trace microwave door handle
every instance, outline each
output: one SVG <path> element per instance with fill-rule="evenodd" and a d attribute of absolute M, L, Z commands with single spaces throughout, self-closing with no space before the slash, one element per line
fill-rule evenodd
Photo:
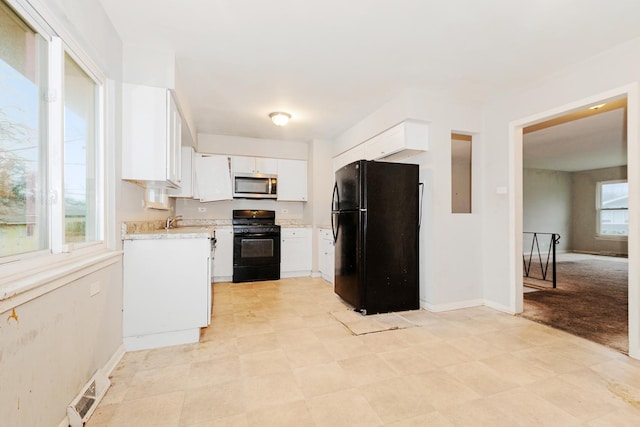
<path fill-rule="evenodd" d="M 271 178 L 267 178 L 268 182 L 268 193 L 269 195 L 273 194 L 272 191 L 272 180 Z"/>

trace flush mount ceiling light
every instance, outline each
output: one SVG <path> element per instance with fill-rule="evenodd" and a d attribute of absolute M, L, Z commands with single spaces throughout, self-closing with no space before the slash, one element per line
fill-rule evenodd
<path fill-rule="evenodd" d="M 282 126 L 286 125 L 291 118 L 291 114 L 284 112 L 273 112 L 269 114 L 269 116 L 274 124 L 278 126 Z"/>

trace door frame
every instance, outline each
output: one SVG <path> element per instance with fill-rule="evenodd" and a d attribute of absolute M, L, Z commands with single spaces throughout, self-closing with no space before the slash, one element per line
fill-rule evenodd
<path fill-rule="evenodd" d="M 628 306 L 629 356 L 640 360 L 640 264 L 636 260 L 640 259 L 640 138 L 639 128 L 640 94 L 638 83 L 633 83 L 566 104 L 552 109 L 509 122 L 509 208 L 509 240 L 510 272 L 509 276 L 510 298 L 510 306 L 515 313 L 523 313 L 523 266 L 522 262 L 523 248 L 523 128 L 592 105 L 618 98 L 627 97 L 627 168 L 629 188 L 629 224 L 628 247 L 629 270 L 628 281 Z"/>

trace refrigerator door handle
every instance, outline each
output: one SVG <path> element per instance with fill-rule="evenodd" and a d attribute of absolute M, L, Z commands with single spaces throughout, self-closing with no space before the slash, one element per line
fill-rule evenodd
<path fill-rule="evenodd" d="M 334 185 L 332 196 L 332 210 L 339 210 L 339 204 L 340 200 L 338 186 L 337 182 L 335 182 Z M 336 206 L 336 201 L 338 202 L 338 206 Z"/>
<path fill-rule="evenodd" d="M 334 222 L 334 218 L 335 214 L 333 213 L 332 212 L 331 218 L 331 222 L 333 241 L 334 246 L 337 241 L 338 230 L 339 224 L 339 217 L 338 215 L 338 220 Z"/>

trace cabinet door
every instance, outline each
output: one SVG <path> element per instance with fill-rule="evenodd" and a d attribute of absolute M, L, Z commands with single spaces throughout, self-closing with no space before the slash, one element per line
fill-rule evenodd
<path fill-rule="evenodd" d="M 168 89 L 124 83 L 123 87 L 122 160 L 122 179 L 135 181 L 162 188 L 174 188 L 180 186 L 181 174 L 181 139 L 182 119 L 174 99 Z"/>
<path fill-rule="evenodd" d="M 297 160 L 277 159 L 278 169 L 278 195 L 277 199 L 280 201 L 307 201 L 308 197 L 307 182 L 307 161 L 301 160 Z"/>
<path fill-rule="evenodd" d="M 334 282 L 334 253 L 333 238 L 330 230 L 320 229 L 318 232 L 318 259 L 319 271 L 322 278 L 332 283 Z"/>
<path fill-rule="evenodd" d="M 205 202 L 211 201 L 232 200 L 232 194 L 231 179 L 229 174 L 228 157 L 220 155 L 198 155 L 195 159 L 197 195 L 200 201 Z"/>
<path fill-rule="evenodd" d="M 288 277 L 299 276 L 305 276 L 310 274 L 311 266 L 311 230 L 308 228 L 283 228 L 281 231 L 282 235 L 281 254 L 281 273 Z"/>
<path fill-rule="evenodd" d="M 167 122 L 167 89 L 128 84 L 123 84 L 123 107 L 122 175 L 123 179 L 138 181 L 165 181 L 167 177 L 167 130 L 169 126 Z"/>
<path fill-rule="evenodd" d="M 333 162 L 333 166 L 334 172 L 346 165 L 358 160 L 365 159 L 365 151 L 364 144 L 360 144 L 334 158 Z"/>
<path fill-rule="evenodd" d="M 404 125 L 402 124 L 390 129 L 375 137 L 365 143 L 365 155 L 367 160 L 373 160 L 386 157 L 387 156 L 403 149 L 404 148 L 405 138 Z"/>
<path fill-rule="evenodd" d="M 168 115 L 167 120 L 168 127 L 167 132 L 168 137 L 167 152 L 167 180 L 177 186 L 181 186 L 181 149 L 182 121 L 181 117 L 174 99 L 170 91 L 167 91 Z"/>
<path fill-rule="evenodd" d="M 215 235 L 217 240 L 214 254 L 213 271 L 214 281 L 230 281 L 233 274 L 233 229 L 230 227 L 221 228 L 216 226 Z"/>
<path fill-rule="evenodd" d="M 233 173 L 254 173 L 255 169 L 255 158 L 251 157 L 241 156 L 231 156 L 231 168 Z"/>
<path fill-rule="evenodd" d="M 125 240 L 124 245 L 123 321 L 123 332 L 125 337 L 163 333 L 200 327 L 208 325 L 208 287 L 210 287 L 208 263 L 210 251 L 209 239 L 152 239 L 148 240 Z"/>
<path fill-rule="evenodd" d="M 255 158 L 255 173 L 268 174 L 278 174 L 278 160 L 271 158 Z"/>
<path fill-rule="evenodd" d="M 277 159 L 256 157 L 236 156 L 231 156 L 232 173 L 250 173 L 273 174 L 277 174 L 278 167 L 278 163 Z"/>
<path fill-rule="evenodd" d="M 191 198 L 195 197 L 194 192 L 195 181 L 194 176 L 195 172 L 194 161 L 194 151 L 192 147 L 182 147 L 181 151 L 181 184 L 180 188 L 169 190 L 169 196 L 174 197 Z"/>

